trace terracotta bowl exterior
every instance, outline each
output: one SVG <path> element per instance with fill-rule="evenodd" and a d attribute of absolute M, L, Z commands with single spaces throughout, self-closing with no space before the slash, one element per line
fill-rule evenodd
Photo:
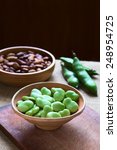
<path fill-rule="evenodd" d="M 85 102 L 84 98 L 80 92 L 76 89 L 68 85 L 63 84 L 59 83 L 47 82 L 43 82 L 41 83 L 36 83 L 28 85 L 22 88 L 14 94 L 13 98 L 12 99 L 12 107 L 13 109 L 17 114 L 25 119 L 31 123 L 37 126 L 38 128 L 46 130 L 52 130 L 56 129 L 60 127 L 64 124 L 71 120 L 77 116 L 81 114 L 85 107 Z M 80 95 L 78 103 L 79 107 L 79 110 L 75 113 L 69 116 L 55 119 L 46 118 L 42 118 L 31 116 L 26 115 L 18 111 L 17 107 L 16 106 L 17 101 L 21 99 L 23 95 L 29 95 L 29 94 L 33 88 L 37 88 L 39 89 L 43 87 L 51 88 L 54 87 L 58 87 L 62 88 L 66 91 L 68 90 L 72 90 L 79 94 Z"/>
<path fill-rule="evenodd" d="M 17 46 L 15 47 L 11 47 L 0 50 L 0 55 L 2 54 L 6 54 L 12 52 L 28 51 L 29 50 L 36 52 L 43 55 L 49 56 L 51 58 L 52 64 L 48 67 L 45 69 L 44 70 L 31 73 L 12 73 L 4 71 L 0 69 L 0 82 L 6 84 L 14 86 L 23 86 L 33 83 L 43 81 L 45 81 L 51 77 L 49 76 L 51 76 L 55 66 L 55 57 L 49 52 L 43 49 L 34 47 L 24 46 Z"/>

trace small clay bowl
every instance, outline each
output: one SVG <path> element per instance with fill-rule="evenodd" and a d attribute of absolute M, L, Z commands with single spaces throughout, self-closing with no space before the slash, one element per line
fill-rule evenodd
<path fill-rule="evenodd" d="M 68 85 L 59 83 L 47 82 L 44 82 L 40 83 L 36 83 L 28 85 L 22 88 L 14 94 L 13 98 L 12 99 L 12 107 L 15 112 L 16 113 L 21 117 L 38 127 L 38 128 L 46 130 L 54 130 L 60 127 L 64 124 L 76 117 L 82 113 L 85 107 L 85 101 L 83 95 L 76 89 Z M 18 111 L 16 104 L 18 100 L 19 100 L 25 95 L 29 95 L 29 94 L 33 88 L 36 88 L 41 89 L 42 87 L 46 87 L 50 89 L 53 87 L 57 87 L 58 89 L 58 87 L 64 89 L 65 91 L 69 90 L 73 90 L 74 91 L 80 95 L 79 98 L 78 102 L 79 108 L 79 110 L 75 113 L 69 116 L 58 118 L 43 118 L 31 116 L 29 116 L 20 112 L 21 111 Z"/>
<path fill-rule="evenodd" d="M 11 47 L 0 50 L 0 55 L 5 54 L 5 55 L 9 53 L 12 53 L 23 52 L 21 51 L 25 52 L 30 51 L 38 53 L 42 55 L 43 56 L 47 56 L 49 57 L 51 61 L 51 65 L 44 69 L 40 71 L 37 71 L 29 73 L 18 73 L 8 72 L 1 69 L 0 70 L 0 82 L 6 84 L 14 86 L 23 86 L 33 83 L 43 81 L 47 81 L 45 80 L 49 79 L 53 72 L 55 65 L 55 57 L 49 52 L 43 49 L 35 47 L 25 46 L 17 46 L 15 47 Z"/>

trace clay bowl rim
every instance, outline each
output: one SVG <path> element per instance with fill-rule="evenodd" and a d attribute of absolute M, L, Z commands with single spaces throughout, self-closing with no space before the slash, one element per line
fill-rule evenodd
<path fill-rule="evenodd" d="M 44 52 L 44 53 L 49 55 L 51 57 L 52 61 L 51 65 L 44 69 L 40 71 L 37 71 L 29 73 L 18 73 L 8 72 L 1 69 L 0 68 L 0 72 L 2 72 L 9 75 L 13 75 L 20 76 L 24 75 L 25 76 L 32 75 L 45 72 L 46 71 L 52 68 L 53 66 L 54 68 L 55 62 L 55 58 L 53 54 L 46 50 L 38 47 L 28 46 L 14 46 L 6 48 L 0 50 L 0 56 L 2 52 L 3 53 L 8 50 L 17 49 L 23 48 L 21 49 L 25 48 L 23 49 L 31 49 L 33 52 L 33 48 L 34 50 L 38 50 Z"/>
<path fill-rule="evenodd" d="M 85 99 L 83 95 L 80 91 L 69 85 L 57 82 L 52 82 L 48 81 L 50 82 L 38 82 L 27 85 L 18 90 L 13 96 L 11 102 L 13 110 L 20 116 L 27 120 L 40 121 L 58 121 L 68 119 L 70 120 L 81 114 L 85 108 L 86 104 Z M 79 110 L 75 113 L 69 116 L 58 118 L 42 118 L 38 117 L 30 116 L 27 115 L 22 113 L 19 111 L 18 110 L 15 104 L 15 98 L 19 93 L 20 92 L 25 89 L 34 85 L 43 84 L 43 83 L 46 84 L 46 83 L 49 84 L 47 83 L 54 84 L 63 85 L 68 87 L 69 88 L 73 89 L 73 90 L 77 91 L 77 92 L 80 96 L 83 102 L 83 105 L 80 110 Z"/>

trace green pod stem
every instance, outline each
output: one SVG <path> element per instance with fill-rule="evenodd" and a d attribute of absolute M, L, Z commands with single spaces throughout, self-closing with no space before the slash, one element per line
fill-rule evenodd
<path fill-rule="evenodd" d="M 84 66 L 83 65 L 84 68 L 90 76 L 97 75 L 99 75 L 99 73 L 97 73 L 97 71 L 88 67 Z"/>
<path fill-rule="evenodd" d="M 81 64 L 79 60 L 74 53 L 73 65 L 73 69 L 77 76 L 80 82 L 81 82 L 85 89 L 86 89 L 93 94 L 97 96 L 97 86 L 95 82 L 94 81 L 87 72 L 84 68 L 82 64 Z"/>
<path fill-rule="evenodd" d="M 66 67 L 71 70 L 72 70 L 73 60 L 72 58 L 66 57 L 60 57 L 60 60 L 64 63 L 65 67 Z M 90 76 L 96 75 L 100 75 L 96 72 L 96 70 L 90 68 L 82 65 L 87 72 Z M 79 61 L 80 61 L 80 60 L 79 59 Z"/>
<path fill-rule="evenodd" d="M 68 69 L 62 64 L 61 63 L 62 71 L 63 75 L 68 84 L 76 88 L 78 88 L 79 84 L 79 81 L 74 72 Z"/>

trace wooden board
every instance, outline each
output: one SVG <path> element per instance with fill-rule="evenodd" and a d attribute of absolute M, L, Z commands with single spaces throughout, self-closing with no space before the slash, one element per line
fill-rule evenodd
<path fill-rule="evenodd" d="M 11 105 L 6 105 L 8 106 L 1 107 L 0 110 L 0 129 L 22 150 L 36 150 L 34 149 L 41 150 L 99 150 L 100 148 L 100 124 L 99 119 L 100 121 L 99 115 L 94 111 L 88 107 L 86 107 L 83 113 L 79 116 L 64 125 L 60 128 L 56 130 L 52 131 L 45 131 L 37 128 L 32 124 L 15 114 L 11 107 Z"/>

